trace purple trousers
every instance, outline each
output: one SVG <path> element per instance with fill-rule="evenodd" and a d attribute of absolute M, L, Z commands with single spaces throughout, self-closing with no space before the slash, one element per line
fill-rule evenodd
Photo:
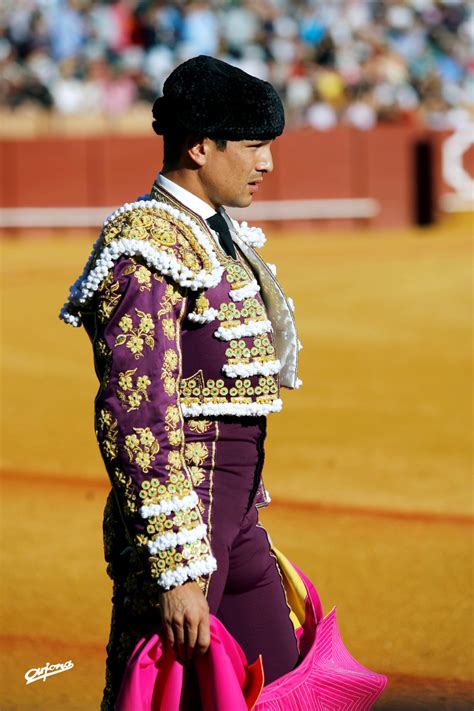
<path fill-rule="evenodd" d="M 199 420 L 185 424 L 186 450 L 189 465 L 195 481 L 195 490 L 204 506 L 204 520 L 207 524 L 212 551 L 217 561 L 217 568 L 208 581 L 205 589 L 211 613 L 217 616 L 242 647 L 250 664 L 262 653 L 266 685 L 285 674 L 296 666 L 298 659 L 297 644 L 279 569 L 265 530 L 259 522 L 257 509 L 253 502 L 263 466 L 266 419 L 262 418 L 228 418 L 205 421 L 210 424 L 204 433 L 198 425 Z M 201 462 L 196 464 L 200 452 Z M 195 465 L 199 470 L 196 477 Z M 194 463 L 191 457 L 195 452 Z"/>
<path fill-rule="evenodd" d="M 254 500 L 263 467 L 266 420 L 262 418 L 189 419 L 185 424 L 185 458 L 199 499 L 204 522 L 208 525 L 212 551 L 217 560 L 217 570 L 202 584 L 211 612 L 218 617 L 243 648 L 249 664 L 262 654 L 266 685 L 296 667 L 298 659 L 297 644 L 278 565 L 272 553 L 266 532 L 259 522 Z M 102 711 L 113 710 L 127 661 L 140 638 L 149 636 L 158 630 L 160 625 L 159 613 L 150 603 L 153 593 L 148 587 L 143 569 L 127 539 L 115 497 L 111 491 L 104 512 L 104 547 L 108 574 L 113 581 L 112 613 L 110 635 L 107 647 L 106 680 L 101 707 Z"/>

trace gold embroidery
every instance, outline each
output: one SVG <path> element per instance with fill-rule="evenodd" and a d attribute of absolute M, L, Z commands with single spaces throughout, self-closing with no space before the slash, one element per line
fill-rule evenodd
<path fill-rule="evenodd" d="M 121 297 L 121 294 L 119 293 L 120 285 L 118 280 L 114 280 L 114 276 L 111 270 L 106 277 L 101 283 L 98 289 L 99 298 L 97 310 L 98 317 L 100 322 L 103 323 L 109 319 Z"/>
<path fill-rule="evenodd" d="M 112 363 L 112 353 L 104 340 L 100 338 L 98 338 L 93 345 L 95 357 L 97 362 L 98 371 L 101 371 L 101 389 L 108 387 Z"/>
<path fill-rule="evenodd" d="M 119 373 L 119 377 L 117 393 L 117 397 L 121 402 L 124 409 L 128 412 L 138 410 L 143 400 L 149 403 L 148 388 L 151 384 L 150 378 L 146 375 L 138 376 L 134 385 L 132 376 L 136 373 L 137 368 Z"/>
<path fill-rule="evenodd" d="M 203 481 L 205 477 L 205 471 L 202 467 L 209 454 L 207 446 L 201 442 L 190 442 L 185 444 L 185 457 L 194 485 L 199 486 Z"/>
<path fill-rule="evenodd" d="M 198 433 L 204 433 L 208 431 L 211 426 L 211 421 L 204 419 L 191 419 L 187 421 L 190 431 Z"/>
<path fill-rule="evenodd" d="M 123 491 L 127 507 L 130 513 L 135 513 L 137 510 L 136 501 L 136 497 L 133 490 L 133 484 L 130 475 L 125 475 L 120 469 L 116 468 L 113 475 L 114 480 L 116 481 L 118 485 Z"/>
<path fill-rule="evenodd" d="M 155 221 L 154 226 L 150 229 L 150 234 L 153 240 L 159 244 L 166 246 L 171 246 L 175 245 L 177 241 L 177 237 L 175 232 L 166 219 L 162 218 Z"/>
<path fill-rule="evenodd" d="M 201 314 L 209 308 L 210 304 L 209 300 L 206 298 L 202 292 L 197 298 L 195 302 L 195 313 L 200 314 Z"/>
<path fill-rule="evenodd" d="M 180 419 L 179 408 L 175 405 L 169 405 L 166 410 L 165 418 L 165 422 L 168 427 L 173 428 L 179 425 Z"/>
<path fill-rule="evenodd" d="M 118 451 L 117 445 L 118 429 L 118 423 L 117 421 L 108 410 L 101 409 L 98 414 L 97 422 L 98 426 L 98 433 L 102 433 L 103 437 L 99 439 L 99 441 L 104 457 L 110 461 L 117 457 Z"/>
<path fill-rule="evenodd" d="M 238 377 L 233 383 L 231 387 L 225 387 L 223 379 L 207 379 L 205 383 L 201 370 L 190 378 L 183 379 L 180 384 L 180 396 L 182 404 L 188 406 L 194 403 L 209 403 L 218 404 L 228 402 L 238 404 L 247 404 L 252 402 L 269 403 L 276 399 L 279 393 L 278 380 L 276 375 L 261 376 L 243 379 Z M 192 422 L 199 424 L 200 420 L 190 420 L 188 424 Z"/>
<path fill-rule="evenodd" d="M 194 510 L 189 510 L 185 511 L 180 511 L 175 513 L 174 518 L 174 525 L 181 527 L 185 527 L 189 528 L 195 526 L 198 519 L 198 513 Z"/>
<path fill-rule="evenodd" d="M 189 561 L 200 557 L 208 552 L 208 548 L 207 544 L 198 541 L 191 543 L 187 543 L 182 546 L 182 555 L 184 560 Z"/>
<path fill-rule="evenodd" d="M 162 500 L 171 498 L 174 496 L 184 497 L 190 494 L 191 485 L 189 481 L 181 471 L 171 472 L 168 478 L 168 486 L 160 483 L 158 479 L 154 478 L 150 480 L 146 480 L 141 483 L 139 495 L 144 505 L 160 503 Z M 169 486 L 172 486 L 172 491 L 169 490 Z"/>
<path fill-rule="evenodd" d="M 250 363 L 253 359 L 261 361 L 270 361 L 275 360 L 275 350 L 267 334 L 253 337 L 253 346 L 249 346 L 244 339 L 235 339 L 231 340 L 225 352 L 229 364 Z"/>
<path fill-rule="evenodd" d="M 180 417 L 178 407 L 175 405 L 169 405 L 166 410 L 165 419 L 165 430 L 167 434 L 168 440 L 171 446 L 179 446 L 182 441 L 182 431 L 177 427 L 180 423 Z"/>
<path fill-rule="evenodd" d="M 133 274 L 139 285 L 139 290 L 142 292 L 146 290 L 150 292 L 151 286 L 151 281 L 152 275 L 154 280 L 160 282 L 163 280 L 163 276 L 153 272 L 144 265 L 138 263 L 132 259 L 130 264 L 124 270 L 123 274 L 126 275 Z"/>
<path fill-rule="evenodd" d="M 164 388 L 166 393 L 171 396 L 176 392 L 176 378 L 172 375 L 177 368 L 178 364 L 178 355 L 173 349 L 169 349 L 164 353 L 163 365 L 161 374 L 161 378 L 164 382 Z"/>
<path fill-rule="evenodd" d="M 193 483 L 194 486 L 198 486 L 204 481 L 205 477 L 205 470 L 197 466 L 191 465 L 189 468 Z"/>
<path fill-rule="evenodd" d="M 100 338 L 95 341 L 94 345 L 96 356 L 100 359 L 104 359 L 109 356 L 111 352 L 106 343 L 103 339 Z"/>
<path fill-rule="evenodd" d="M 154 325 L 151 314 L 139 310 L 135 308 L 136 313 L 139 318 L 139 322 L 138 326 L 134 326 L 132 318 L 130 314 L 125 314 L 120 320 L 118 325 L 122 333 L 117 336 L 115 342 L 115 347 L 125 344 L 128 349 L 134 354 L 135 359 L 142 357 L 143 353 L 144 344 L 146 344 L 150 350 L 154 349 L 155 342 L 154 335 Z"/>
<path fill-rule="evenodd" d="M 137 465 L 144 473 L 148 473 L 159 449 L 159 444 L 148 426 L 147 428 L 133 428 L 135 434 L 125 436 L 125 448 L 129 456 L 131 462 L 135 461 Z"/>
<path fill-rule="evenodd" d="M 157 313 L 157 318 L 160 318 L 165 315 L 171 312 L 176 304 L 183 298 L 181 292 L 172 284 L 167 284 L 166 287 L 164 296 L 161 303 L 161 307 Z"/>
<path fill-rule="evenodd" d="M 235 326 L 240 324 L 240 313 L 236 306 L 233 302 L 226 302 L 222 304 L 221 303 L 217 317 L 219 321 L 223 322 L 223 325 L 228 327 Z"/>
<path fill-rule="evenodd" d="M 261 320 L 266 318 L 266 314 L 264 305 L 259 302 L 255 297 L 247 297 L 243 302 L 243 306 L 240 313 L 244 318 L 245 321 L 252 319 L 257 320 Z"/>
<path fill-rule="evenodd" d="M 176 370 L 178 363 L 178 356 L 176 352 L 172 349 L 168 349 L 164 355 L 164 363 L 165 367 L 171 371 Z"/>
<path fill-rule="evenodd" d="M 171 446 L 178 446 L 181 444 L 182 436 L 181 430 L 177 429 L 178 430 L 173 430 L 168 433 L 168 439 Z"/>
<path fill-rule="evenodd" d="M 182 461 L 181 457 L 181 453 L 177 450 L 171 450 L 168 454 L 168 460 L 169 466 L 170 468 L 179 470 L 181 467 Z"/>
<path fill-rule="evenodd" d="M 189 226 L 163 209 L 155 208 L 138 208 L 119 215 L 105 226 L 103 237 L 103 244 L 108 245 L 113 241 L 120 238 L 144 240 L 156 245 L 159 251 L 174 256 L 195 273 L 203 269 L 210 272 L 213 268 L 211 260 Z"/>
<path fill-rule="evenodd" d="M 208 454 L 208 448 L 204 443 L 200 442 L 190 442 L 185 444 L 185 457 L 187 462 L 200 466 L 204 463 L 207 458 Z"/>
<path fill-rule="evenodd" d="M 209 578 L 204 579 L 200 576 L 193 581 L 198 584 L 200 588 L 204 595 L 208 594 L 207 593 L 207 586 L 209 579 Z"/>
<path fill-rule="evenodd" d="M 249 273 L 241 263 L 232 262 L 228 264 L 226 271 L 226 279 L 231 285 L 231 289 L 235 290 L 241 288 L 249 283 L 253 277 Z"/>
<path fill-rule="evenodd" d="M 164 335 L 170 340 L 173 340 L 175 336 L 175 325 L 174 320 L 170 318 L 163 319 L 162 326 L 162 327 Z"/>

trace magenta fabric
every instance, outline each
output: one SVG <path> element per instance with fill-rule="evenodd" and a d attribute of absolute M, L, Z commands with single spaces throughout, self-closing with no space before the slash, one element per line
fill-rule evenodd
<path fill-rule="evenodd" d="M 243 651 L 218 619 L 210 615 L 211 641 L 209 652 L 205 655 L 196 655 L 191 664 L 187 668 L 178 662 L 172 649 L 164 648 L 161 640 L 156 633 L 147 642 L 143 639 L 139 642 L 127 666 L 115 711 L 190 711 L 201 705 L 195 703 L 198 695 L 203 709 L 207 711 L 222 711 L 231 709 L 235 711 L 246 711 L 253 707 L 263 685 L 263 670 L 260 658 L 254 665 L 248 666 Z M 189 668 L 192 664 L 195 674 L 189 674 Z"/>
<path fill-rule="evenodd" d="M 255 711 L 298 711 L 309 709 L 316 711 L 366 711 L 371 708 L 384 689 L 387 683 L 387 677 L 369 670 L 356 661 L 345 647 L 338 630 L 335 607 L 326 617 L 322 617 L 322 608 L 316 589 L 306 576 L 293 564 L 307 591 L 305 621 L 300 636 L 300 649 L 303 659 L 297 668 L 264 688 L 255 707 Z"/>
<path fill-rule="evenodd" d="M 386 686 L 387 678 L 383 675 L 372 672 L 357 662 L 345 648 L 338 629 L 335 608 L 324 618 L 319 597 L 312 583 L 294 566 L 306 589 L 305 622 L 297 634 L 303 659 L 297 668 L 264 687 L 260 680 L 261 665 L 247 667 L 245 656 L 237 643 L 218 620 L 211 615 L 211 645 L 209 653 L 195 658 L 188 667 L 194 666 L 201 701 L 196 703 L 196 694 L 189 695 L 186 690 L 185 667 L 178 663 L 172 651 L 163 652 L 159 638 L 155 635 L 147 642 L 141 640 L 128 664 L 119 696 L 117 711 L 190 711 L 196 707 L 207 711 L 243 711 L 248 708 L 257 711 L 346 711 L 369 711 Z"/>

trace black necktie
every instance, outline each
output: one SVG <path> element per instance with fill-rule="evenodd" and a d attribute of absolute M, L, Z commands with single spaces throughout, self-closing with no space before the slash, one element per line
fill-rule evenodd
<path fill-rule="evenodd" d="M 220 212 L 218 212 L 206 220 L 207 224 L 218 234 L 220 244 L 225 253 L 231 256 L 235 259 L 237 255 L 235 249 L 229 228 L 225 219 Z"/>

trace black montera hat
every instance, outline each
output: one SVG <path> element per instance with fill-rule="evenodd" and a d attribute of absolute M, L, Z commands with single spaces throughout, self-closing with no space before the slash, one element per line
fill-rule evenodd
<path fill-rule="evenodd" d="M 180 129 L 192 135 L 231 140 L 250 140 L 275 138 L 283 132 L 285 120 L 282 103 L 276 91 L 270 83 L 259 79 L 225 62 L 208 56 L 200 55 L 181 64 L 171 73 L 164 83 L 163 96 L 156 100 L 153 107 L 153 127 L 156 133 L 160 135 Z"/>

